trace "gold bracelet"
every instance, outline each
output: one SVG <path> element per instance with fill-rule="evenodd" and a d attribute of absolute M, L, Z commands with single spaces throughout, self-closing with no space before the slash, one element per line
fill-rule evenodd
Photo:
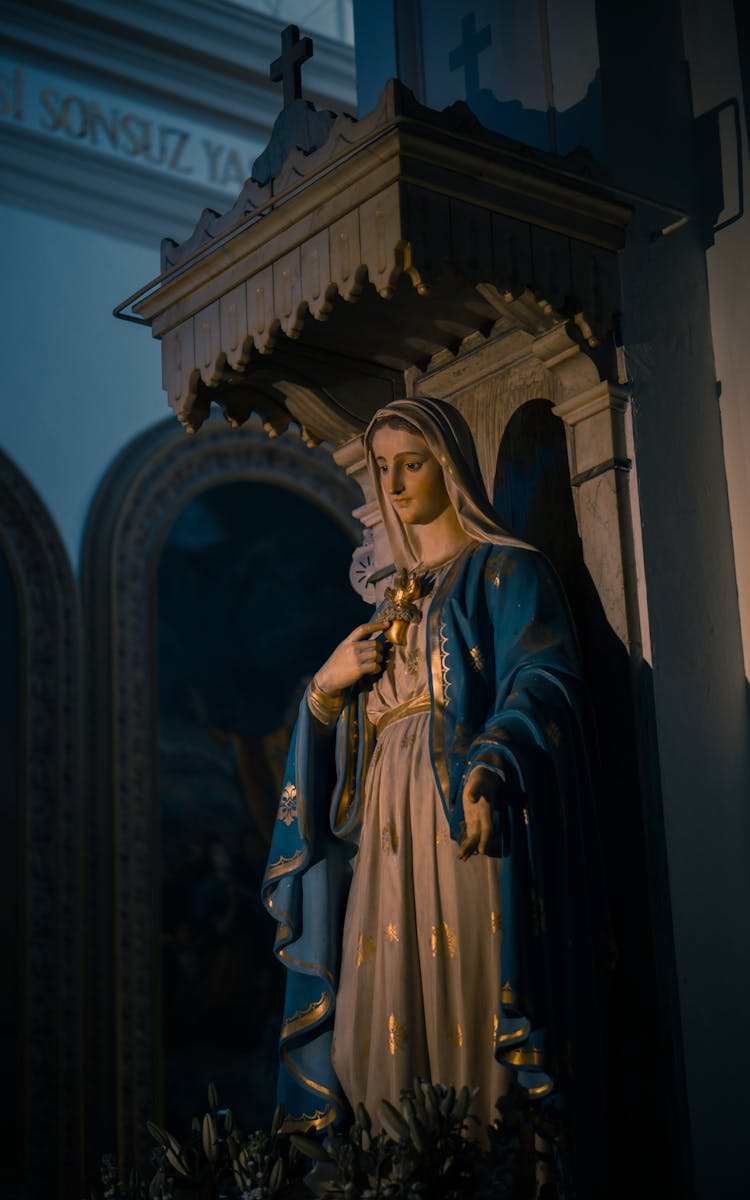
<path fill-rule="evenodd" d="M 308 706 L 313 716 L 322 724 L 328 726 L 335 724 L 345 705 L 345 698 L 342 693 L 334 694 L 328 693 L 319 687 L 314 676 L 307 688 Z"/>

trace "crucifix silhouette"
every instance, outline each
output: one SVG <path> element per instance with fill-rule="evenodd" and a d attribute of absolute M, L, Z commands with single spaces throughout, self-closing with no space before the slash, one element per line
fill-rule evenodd
<path fill-rule="evenodd" d="M 479 82 L 478 59 L 481 52 L 490 46 L 493 38 L 489 24 L 477 33 L 475 13 L 471 13 L 462 19 L 462 42 L 449 54 L 449 68 L 452 72 L 463 65 L 466 96 L 470 98 L 477 95 L 479 91 Z"/>
<path fill-rule="evenodd" d="M 301 77 L 301 65 L 313 56 L 313 43 L 310 37 L 300 38 L 298 26 L 291 24 L 284 29 L 281 36 L 282 44 L 282 54 L 270 65 L 270 78 L 272 82 L 283 81 L 283 93 L 284 109 L 289 108 L 294 101 L 302 98 Z"/>

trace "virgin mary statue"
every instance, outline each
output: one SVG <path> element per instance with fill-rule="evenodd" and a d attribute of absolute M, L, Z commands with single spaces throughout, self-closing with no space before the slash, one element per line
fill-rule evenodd
<path fill-rule="evenodd" d="M 592 913 L 602 912 L 593 810 L 584 740 L 579 652 L 566 601 L 554 571 L 541 553 L 512 536 L 486 498 L 470 432 L 455 407 L 430 398 L 395 401 L 376 413 L 364 436 L 369 467 L 393 554 L 395 581 L 370 622 L 349 634 L 317 673 L 303 699 L 293 737 L 263 890 L 265 903 L 278 924 L 275 951 L 287 971 L 278 1092 L 286 1110 L 285 1129 L 325 1129 L 362 1100 L 373 1114 L 381 1097 L 396 1103 L 413 1078 L 480 1089 L 475 1111 L 488 1122 L 513 1073 L 530 1097 L 564 1096 L 572 1105 L 596 1074 L 597 1042 Z"/>

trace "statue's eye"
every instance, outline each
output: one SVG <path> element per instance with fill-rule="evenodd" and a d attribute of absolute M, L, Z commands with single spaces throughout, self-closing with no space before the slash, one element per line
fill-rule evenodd
<path fill-rule="evenodd" d="M 415 471 L 419 470 L 422 465 L 422 460 L 417 460 L 406 463 L 407 470 L 411 471 Z"/>

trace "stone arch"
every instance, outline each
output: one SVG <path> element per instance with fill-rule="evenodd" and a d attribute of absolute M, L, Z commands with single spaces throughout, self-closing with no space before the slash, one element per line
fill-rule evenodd
<path fill-rule="evenodd" d="M 80 686 L 81 668 L 80 614 L 78 589 L 62 539 L 43 501 L 16 465 L 0 451 L 0 551 L 7 561 L 15 590 L 19 623 L 18 713 L 19 721 L 20 893 L 16 907 L 23 938 L 18 1000 L 23 1028 L 19 1098 L 9 1084 L 5 1092 L 18 1109 L 21 1186 L 14 1194 L 33 1196 L 62 1194 L 80 1180 L 81 1103 L 80 1062 L 82 1043 L 81 936 L 82 896 L 79 878 L 83 859 L 80 811 L 82 780 Z"/>
<path fill-rule="evenodd" d="M 453 403 L 466 419 L 476 442 L 480 467 L 489 496 L 492 492 L 500 447 L 514 412 L 533 400 L 546 400 L 565 431 L 569 481 L 584 560 L 594 582 L 609 623 L 619 641 L 639 658 L 648 644 L 648 624 L 640 569 L 639 512 L 628 392 L 606 379 L 600 356 L 583 345 L 578 327 L 563 314 L 547 311 L 543 325 L 530 310 L 533 301 L 526 294 L 513 304 L 499 301 L 492 292 L 499 319 L 488 336 L 474 332 L 453 351 L 438 350 L 425 364 L 410 367 L 403 373 L 403 394 L 433 396 Z M 360 483 L 365 501 L 356 514 L 368 530 L 369 541 L 361 558 L 377 570 L 391 559 L 366 469 L 361 435 L 340 422 L 335 459 Z M 356 394 L 358 378 L 350 379 L 347 394 Z"/>
<path fill-rule="evenodd" d="M 108 898 L 98 917 L 93 985 L 101 997 L 92 1031 L 98 1051 L 91 1093 L 104 1099 L 103 1109 L 114 1100 L 118 1154 L 123 1162 L 134 1162 L 142 1149 L 144 1121 L 155 1114 L 159 1088 L 154 1060 L 159 1004 L 155 988 L 159 950 L 154 913 L 159 911 L 158 887 L 155 742 L 156 712 L 152 667 L 155 651 L 155 575 L 163 543 L 177 513 L 203 490 L 237 480 L 270 482 L 290 489 L 321 508 L 350 534 L 354 547 L 362 531 L 352 514 L 361 493 L 322 447 L 308 448 L 292 432 L 272 440 L 254 421 L 234 432 L 221 422 L 209 422 L 198 439 L 189 439 L 175 422 L 168 420 L 138 437 L 111 467 L 94 501 L 85 536 L 83 558 L 83 591 L 91 633 L 92 803 L 89 818 L 95 843 L 106 850 L 92 866 L 95 894 Z M 100 1146 L 113 1134 L 93 1112 Z M 114 1013 L 114 1049 L 107 1054 L 113 1031 L 107 1024 Z M 108 860 L 115 865 L 110 881 Z"/>

